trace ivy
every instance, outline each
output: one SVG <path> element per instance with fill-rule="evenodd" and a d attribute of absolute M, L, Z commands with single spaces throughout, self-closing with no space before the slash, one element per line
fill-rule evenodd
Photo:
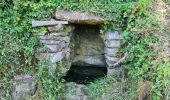
<path fill-rule="evenodd" d="M 57 91 L 53 90 L 55 88 L 53 82 L 56 82 L 58 76 L 54 78 L 48 75 L 47 69 L 39 70 L 37 69 L 37 65 L 34 61 L 35 49 L 38 45 L 39 46 L 37 37 L 32 33 L 38 32 L 45 29 L 33 29 L 31 26 L 31 22 L 34 20 L 45 20 L 51 18 L 50 14 L 51 15 L 55 10 L 60 9 L 79 11 L 91 12 L 102 16 L 108 20 L 108 22 L 104 23 L 103 27 L 105 27 L 104 29 L 110 28 L 113 29 L 118 28 L 122 28 L 123 32 L 124 40 L 123 50 L 129 54 L 129 57 L 126 64 L 125 68 L 128 69 L 129 77 L 131 79 L 138 81 L 138 78 L 151 81 L 154 83 L 153 88 L 154 96 L 156 97 L 166 91 L 169 83 L 169 79 L 170 75 L 168 74 L 167 70 L 169 70 L 169 63 L 167 62 L 163 64 L 158 64 L 156 60 L 157 53 L 156 53 L 151 45 L 155 44 L 159 41 L 159 37 L 155 36 L 159 29 L 159 26 L 152 15 L 151 10 L 152 2 L 157 2 L 153 0 L 1 0 L 0 5 L 0 68 L 0 89 L 5 89 L 6 98 L 9 97 L 9 89 L 11 85 L 12 81 L 12 77 L 16 74 L 21 73 L 27 73 L 36 74 L 41 85 L 43 78 L 47 81 L 52 81 L 50 91 L 51 89 L 50 95 L 55 97 L 53 91 L 57 94 Z M 46 73 L 45 76 L 41 73 L 43 72 Z M 50 84 L 46 83 L 42 86 L 48 85 Z"/>

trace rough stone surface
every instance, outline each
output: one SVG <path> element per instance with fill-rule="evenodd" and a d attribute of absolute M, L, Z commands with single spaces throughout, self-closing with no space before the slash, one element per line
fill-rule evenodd
<path fill-rule="evenodd" d="M 66 21 L 58 21 L 53 20 L 49 21 L 32 21 L 32 27 L 45 26 L 55 25 L 60 24 L 68 24 L 68 22 Z"/>
<path fill-rule="evenodd" d="M 114 64 L 115 63 L 119 60 L 119 58 L 106 56 L 106 63 Z"/>
<path fill-rule="evenodd" d="M 66 87 L 68 90 L 66 93 L 66 100 L 89 100 L 88 94 L 86 88 L 86 86 L 82 84 L 71 83 L 67 83 L 66 86 Z"/>
<path fill-rule="evenodd" d="M 15 77 L 14 75 L 14 80 L 12 94 L 13 100 L 29 100 L 29 96 L 35 95 L 34 94 L 36 90 L 36 83 L 33 77 L 29 75 L 16 75 Z"/>
<path fill-rule="evenodd" d="M 92 66 L 105 67 L 106 63 L 105 64 L 105 59 L 103 55 L 92 55 L 90 56 L 76 56 L 73 61 L 72 64 L 76 66 Z"/>
<path fill-rule="evenodd" d="M 116 57 L 116 55 L 118 51 L 118 49 L 121 45 L 120 42 L 121 44 L 122 37 L 120 33 L 121 32 L 116 31 L 112 32 L 113 31 L 110 31 L 106 33 L 105 38 L 105 56 L 106 62 L 108 69 L 108 75 L 110 75 L 112 73 L 116 73 L 117 70 L 119 73 L 118 69 L 110 69 L 115 63 L 119 61 L 119 58 Z"/>
<path fill-rule="evenodd" d="M 118 40 L 122 39 L 122 37 L 118 31 L 112 32 L 110 31 L 106 33 L 106 40 L 117 40 L 118 38 Z"/>
<path fill-rule="evenodd" d="M 55 25 L 51 26 L 47 26 L 48 32 L 38 33 L 38 37 L 40 38 L 40 41 L 43 46 L 44 47 L 41 47 L 37 48 L 36 52 L 37 52 L 36 56 L 41 62 L 48 61 L 49 61 L 49 64 L 46 66 L 49 67 L 51 73 L 55 72 L 55 71 L 57 68 L 58 67 L 56 63 L 60 61 L 61 61 L 65 64 L 62 66 L 66 66 L 64 67 L 69 68 L 70 65 L 71 67 L 70 56 L 70 42 L 73 30 L 74 30 L 74 27 L 69 25 L 66 26 L 62 25 Z"/>
<path fill-rule="evenodd" d="M 120 77 L 124 75 L 124 69 L 122 67 L 119 67 L 115 68 L 108 68 L 108 69 L 107 75 L 110 76 L 108 75 L 113 75 L 117 77 Z"/>
<path fill-rule="evenodd" d="M 59 10 L 55 12 L 55 18 L 61 20 L 65 20 L 69 22 L 69 23 L 80 24 L 86 24 L 97 25 L 104 21 L 104 19 L 102 17 L 92 14 L 80 12 L 68 11 L 63 10 Z"/>
<path fill-rule="evenodd" d="M 57 44 L 61 41 L 57 41 L 52 39 L 49 40 L 49 39 L 45 40 L 41 40 L 39 41 L 43 44 L 51 45 L 49 44 L 53 45 L 51 44 Z"/>
<path fill-rule="evenodd" d="M 117 51 L 116 49 L 118 48 L 106 48 L 105 50 L 105 54 L 109 56 L 113 56 L 112 57 L 116 55 Z"/>
<path fill-rule="evenodd" d="M 0 89 L 0 100 L 3 100 L 3 91 L 4 90 Z"/>
<path fill-rule="evenodd" d="M 60 24 L 52 26 L 48 26 L 48 31 L 51 32 L 58 32 L 63 30 L 64 29 L 64 25 Z"/>
<path fill-rule="evenodd" d="M 106 40 L 105 42 L 105 46 L 109 48 L 114 48 L 112 47 L 119 48 L 121 44 L 120 45 L 120 40 Z"/>
<path fill-rule="evenodd" d="M 81 25 L 76 27 L 74 33 L 74 38 L 73 36 L 74 41 L 72 41 L 74 46 L 72 53 L 73 57 L 73 64 L 78 66 L 90 66 L 88 65 L 94 66 L 105 67 L 105 63 L 104 50 L 104 42 L 102 38 L 100 36 L 99 32 L 99 28 L 96 26 L 85 25 Z"/>
<path fill-rule="evenodd" d="M 48 60 L 50 60 L 51 63 L 57 63 L 55 62 L 59 61 L 63 59 L 65 55 L 64 56 L 64 52 L 57 52 L 55 53 L 41 53 L 37 55 L 38 58 L 43 61 Z"/>

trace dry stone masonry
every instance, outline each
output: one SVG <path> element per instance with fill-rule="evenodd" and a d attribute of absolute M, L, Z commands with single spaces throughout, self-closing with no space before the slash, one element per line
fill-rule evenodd
<path fill-rule="evenodd" d="M 116 57 L 118 52 L 119 47 L 120 49 L 122 37 L 120 31 L 116 31 L 112 32 L 113 31 L 108 31 L 105 35 L 105 58 L 107 65 L 108 70 L 108 74 L 113 74 L 117 73 L 119 68 L 114 68 L 114 64 L 119 61 L 120 58 Z"/>
<path fill-rule="evenodd" d="M 56 11 L 54 18 L 56 18 L 48 21 L 33 21 L 32 24 L 33 27 L 42 27 L 40 26 L 46 27 L 46 32 L 43 32 L 35 33 L 40 40 L 42 47 L 38 47 L 36 51 L 36 57 L 39 58 L 40 62 L 48 61 L 51 63 L 46 66 L 49 67 L 51 73 L 52 73 L 56 70 L 58 66 L 57 65 L 58 62 L 62 61 L 64 65 L 63 66 L 66 70 L 70 69 L 71 65 L 81 66 L 102 67 L 107 67 L 108 71 L 108 75 L 116 72 L 118 68 L 114 68 L 114 64 L 119 60 L 116 55 L 122 39 L 120 32 L 121 31 L 109 31 L 104 35 L 100 34 L 99 29 L 100 31 L 100 24 L 105 20 L 102 17 L 91 14 L 80 12 L 72 12 L 66 11 L 60 10 L 62 11 Z M 14 79 L 15 80 L 13 86 L 12 95 L 14 100 L 24 100 L 28 97 L 34 94 L 36 90 L 36 85 L 35 81 L 33 77 L 28 75 L 22 75 L 20 76 L 15 76 Z M 2 94 L 2 90 L 0 90 L 0 97 Z"/>
<path fill-rule="evenodd" d="M 56 63 L 60 61 L 63 61 L 66 67 L 69 69 L 71 65 L 82 66 L 90 66 L 107 67 L 108 69 L 108 74 L 112 73 L 114 65 L 119 59 L 116 55 L 120 46 L 122 38 L 120 32 L 121 31 L 108 31 L 103 37 L 99 32 L 99 25 L 105 20 L 102 17 L 91 14 L 80 12 L 73 12 L 61 10 L 55 12 L 55 16 L 53 17 L 56 18 L 49 21 L 37 21 L 33 22 L 33 26 L 43 26 L 47 27 L 48 32 L 40 33 L 37 34 L 40 39 L 40 41 L 43 45 L 45 47 L 38 48 L 37 51 L 37 57 L 41 60 L 43 61 L 49 59 L 52 64 L 51 63 L 51 68 L 54 72 L 57 66 Z M 68 20 L 68 26 L 63 24 L 67 24 L 67 22 L 63 22 Z"/>
<path fill-rule="evenodd" d="M 45 34 L 38 34 L 39 39 L 40 37 L 40 42 L 42 43 L 44 47 L 41 47 L 37 49 L 37 56 L 40 60 L 44 61 L 48 59 L 51 64 L 50 68 L 51 66 L 52 71 L 55 71 L 57 65 L 56 64 L 57 62 L 62 61 L 63 61 L 64 66 L 68 66 L 69 68 L 70 64 L 70 42 L 72 34 L 72 32 L 74 28 L 71 26 L 65 26 L 60 24 L 58 25 L 49 26 L 47 27 L 48 31 L 48 32 L 43 33 Z"/>

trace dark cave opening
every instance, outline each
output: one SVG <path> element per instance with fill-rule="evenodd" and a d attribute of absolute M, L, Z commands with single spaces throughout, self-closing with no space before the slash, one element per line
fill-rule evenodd
<path fill-rule="evenodd" d="M 88 84 L 95 81 L 97 79 L 99 79 L 106 76 L 107 74 L 107 69 L 106 67 L 90 66 L 71 66 L 70 70 L 67 72 L 66 76 L 63 77 L 63 79 L 67 82 L 74 82 L 80 84 Z"/>

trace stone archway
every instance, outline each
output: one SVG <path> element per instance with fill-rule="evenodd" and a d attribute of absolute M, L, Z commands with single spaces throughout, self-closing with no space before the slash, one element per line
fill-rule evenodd
<path fill-rule="evenodd" d="M 80 12 L 72 12 L 61 10 L 57 11 L 56 10 L 54 17 L 55 19 L 51 20 L 52 23 L 55 23 L 55 21 L 68 21 L 68 24 L 63 22 L 63 23 L 68 25 L 64 25 L 61 23 L 52 25 L 50 24 L 44 24 L 47 28 L 48 31 L 43 33 L 39 33 L 38 35 L 40 38 L 41 43 L 45 46 L 47 50 L 43 51 L 41 49 L 43 48 L 38 49 L 38 57 L 43 60 L 49 58 L 52 63 L 52 70 L 56 69 L 56 63 L 59 61 L 63 61 L 67 69 L 68 69 L 73 65 L 90 66 L 107 67 L 109 73 L 113 72 L 110 70 L 114 70 L 113 65 L 120 59 L 115 56 L 118 51 L 117 51 L 120 46 L 120 42 L 122 38 L 120 32 L 118 31 L 109 31 L 103 35 L 99 34 L 99 28 L 100 24 L 105 20 L 102 17 L 92 14 Z M 35 24 L 39 27 L 40 25 Z"/>

